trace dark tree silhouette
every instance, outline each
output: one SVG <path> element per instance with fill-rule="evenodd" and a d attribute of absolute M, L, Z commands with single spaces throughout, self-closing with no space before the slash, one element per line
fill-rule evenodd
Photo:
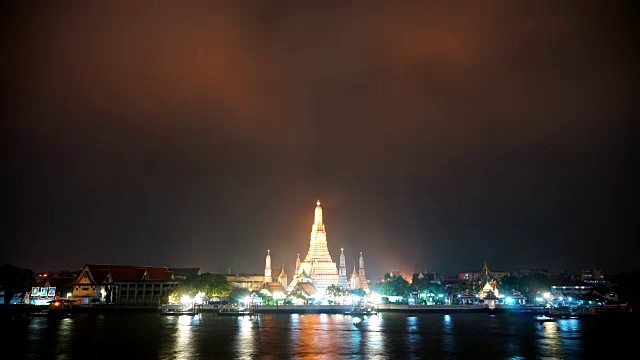
<path fill-rule="evenodd" d="M 4 290 L 4 303 L 5 307 L 9 307 L 11 298 L 17 293 L 25 293 L 29 291 L 35 279 L 34 272 L 28 269 L 23 269 L 9 264 L 0 265 L 0 288 Z"/>

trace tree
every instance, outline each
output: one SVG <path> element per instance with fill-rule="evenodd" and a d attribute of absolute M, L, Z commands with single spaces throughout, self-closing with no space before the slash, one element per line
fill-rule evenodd
<path fill-rule="evenodd" d="M 459 281 L 454 284 L 453 287 L 452 295 L 456 295 L 461 293 L 467 290 L 474 290 L 472 281 L 466 280 L 462 280 L 464 281 Z"/>
<path fill-rule="evenodd" d="M 224 275 L 221 274 L 205 273 L 191 277 L 190 277 L 173 290 L 174 297 L 179 299 L 183 295 L 188 295 L 192 297 L 201 292 L 207 297 L 222 296 L 229 296 L 234 287 L 229 283 Z"/>
<path fill-rule="evenodd" d="M 429 300 L 435 301 L 434 302 L 434 303 L 439 304 L 444 302 L 444 294 L 448 292 L 447 291 L 445 287 L 443 285 L 435 283 L 429 283 L 429 284 L 422 292 L 426 294 L 433 294 L 434 298 Z M 442 298 L 438 295 L 442 294 L 443 296 Z"/>
<path fill-rule="evenodd" d="M 9 307 L 11 298 L 16 294 L 20 293 L 24 294 L 30 291 L 31 286 L 35 280 L 35 276 L 32 270 L 19 268 L 9 264 L 0 266 L 0 288 L 4 289 L 4 306 Z"/>
<path fill-rule="evenodd" d="M 334 302 L 336 298 L 342 297 L 347 294 L 346 293 L 347 291 L 340 286 L 334 284 L 329 286 L 328 286 L 326 290 L 326 294 L 332 297 L 332 298 Z"/>
<path fill-rule="evenodd" d="M 396 296 L 400 296 L 405 297 L 409 295 L 412 289 L 410 284 L 402 276 L 394 275 L 389 275 L 388 273 L 384 276 L 385 280 L 380 288 L 380 295 Z"/>
<path fill-rule="evenodd" d="M 288 298 L 293 299 L 299 299 L 305 301 L 306 301 L 307 298 L 306 297 L 299 289 L 296 288 L 289 292 L 289 293 L 287 296 Z"/>
<path fill-rule="evenodd" d="M 429 288 L 431 284 L 429 280 L 426 278 L 418 278 L 413 282 L 412 286 L 419 292 L 424 292 Z"/>
<path fill-rule="evenodd" d="M 232 289 L 229 295 L 230 298 L 234 299 L 233 302 L 238 303 L 240 299 L 242 299 L 251 295 L 251 293 L 248 289 L 244 288 L 240 288 L 236 287 L 237 288 Z"/>
<path fill-rule="evenodd" d="M 543 274 L 534 274 L 521 276 L 519 286 L 523 295 L 524 295 L 531 299 L 536 297 L 536 294 L 541 293 L 550 292 L 551 286 L 551 281 L 549 277 Z"/>
<path fill-rule="evenodd" d="M 505 276 L 499 281 L 499 285 L 500 292 L 505 293 L 512 291 L 510 290 L 520 291 L 520 278 L 516 276 Z"/>
<path fill-rule="evenodd" d="M 364 289 L 360 288 L 357 288 L 350 291 L 350 292 L 352 296 L 357 296 L 363 298 L 366 296 L 366 292 Z"/>

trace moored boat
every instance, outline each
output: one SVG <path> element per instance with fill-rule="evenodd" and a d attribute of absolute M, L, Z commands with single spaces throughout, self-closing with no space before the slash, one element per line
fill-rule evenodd
<path fill-rule="evenodd" d="M 50 316 L 69 316 L 73 313 L 74 309 L 75 300 L 65 299 L 58 299 L 50 302 L 46 313 Z"/>
<path fill-rule="evenodd" d="M 377 311 L 373 306 L 369 305 L 362 305 L 360 306 L 353 306 L 349 311 L 345 312 L 346 315 L 359 316 L 372 315 L 376 315 Z"/>
<path fill-rule="evenodd" d="M 175 303 L 165 303 L 160 305 L 159 309 L 159 313 L 163 315 L 196 315 L 196 310 L 194 306 L 189 304 Z"/>
<path fill-rule="evenodd" d="M 246 307 L 224 307 L 220 309 L 219 308 L 218 315 L 229 316 L 242 316 L 251 315 L 252 313 L 250 309 Z"/>
<path fill-rule="evenodd" d="M 556 321 L 556 318 L 542 314 L 536 315 L 536 320 L 541 322 Z"/>

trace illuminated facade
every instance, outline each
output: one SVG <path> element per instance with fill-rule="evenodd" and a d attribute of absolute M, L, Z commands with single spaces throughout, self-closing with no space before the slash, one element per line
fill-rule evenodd
<path fill-rule="evenodd" d="M 87 304 L 96 299 L 100 302 L 107 303 L 149 305 L 157 304 L 171 293 L 172 289 L 179 285 L 183 281 L 175 278 L 173 271 L 166 267 L 135 266 L 86 264 L 73 281 L 72 299 L 78 301 L 82 304 Z"/>

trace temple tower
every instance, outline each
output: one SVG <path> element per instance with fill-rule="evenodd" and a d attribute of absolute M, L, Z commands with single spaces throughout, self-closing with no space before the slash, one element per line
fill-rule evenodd
<path fill-rule="evenodd" d="M 265 283 L 269 283 L 272 282 L 271 260 L 270 254 L 270 250 L 268 250 L 268 252 L 266 256 L 265 266 L 264 281 Z"/>
<path fill-rule="evenodd" d="M 347 278 L 346 271 L 346 262 L 343 248 L 341 248 L 340 262 L 339 267 L 339 273 L 338 286 L 341 286 L 344 290 L 348 289 L 349 285 Z"/>
<path fill-rule="evenodd" d="M 350 283 L 350 290 L 354 290 L 358 288 L 361 288 L 360 283 L 360 278 L 357 271 L 356 270 L 356 266 L 354 262 L 353 274 L 352 272 Z"/>
<path fill-rule="evenodd" d="M 335 262 L 333 262 L 328 250 L 326 231 L 326 227 L 323 221 L 323 212 L 318 199 L 315 210 L 314 219 L 310 236 L 309 250 L 307 255 L 300 265 L 296 274 L 302 274 L 303 270 L 309 276 L 311 281 L 319 293 L 324 295 L 325 291 L 328 286 L 337 284 L 339 278 L 338 269 Z"/>
<path fill-rule="evenodd" d="M 369 288 L 365 273 L 364 261 L 362 252 L 360 252 L 359 267 L 359 275 L 360 287 L 368 293 L 369 293 Z"/>
<path fill-rule="evenodd" d="M 282 269 L 280 274 L 278 277 L 278 281 L 282 286 L 286 288 L 288 286 L 287 275 L 284 269 L 284 263 L 283 261 Z"/>

